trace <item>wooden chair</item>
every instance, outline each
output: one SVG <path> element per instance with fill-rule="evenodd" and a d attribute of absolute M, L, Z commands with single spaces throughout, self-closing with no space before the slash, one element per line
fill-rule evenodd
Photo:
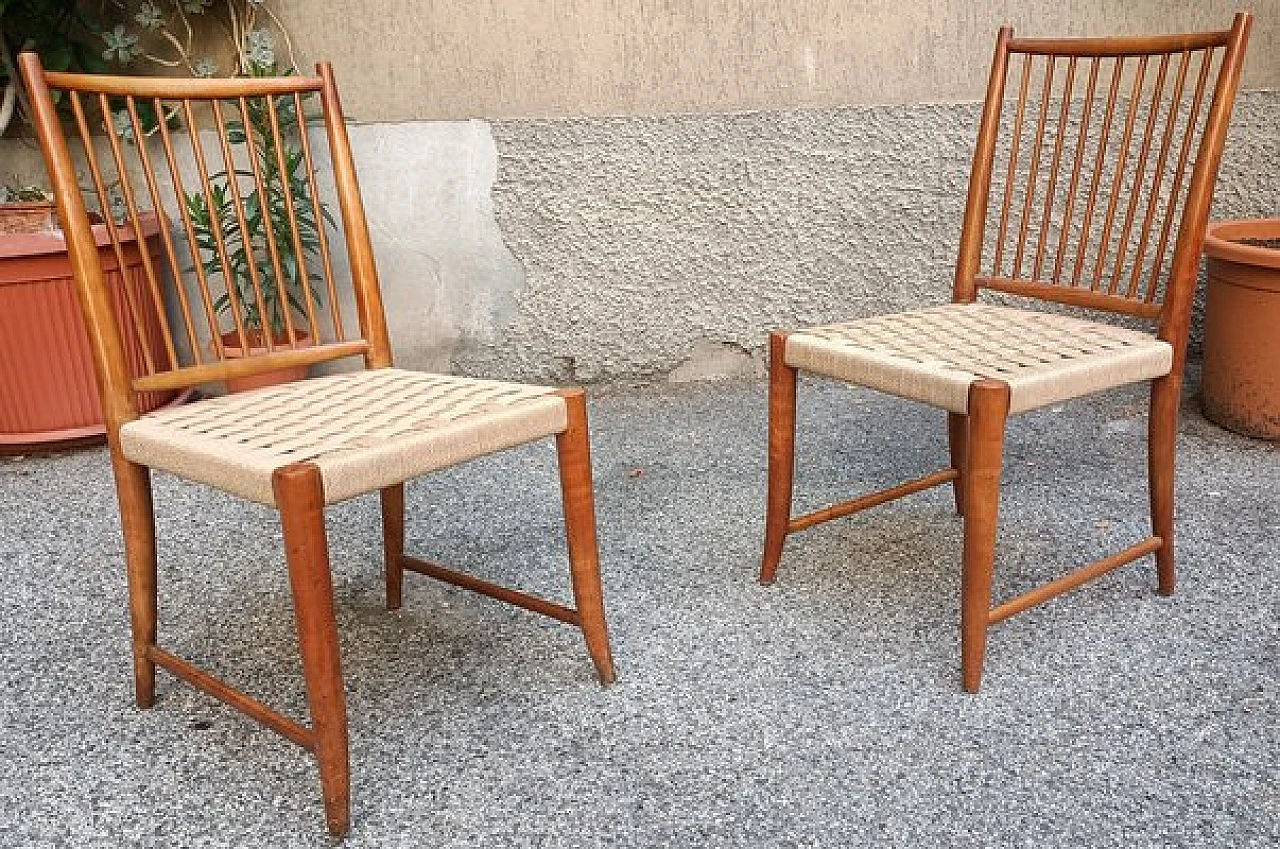
<path fill-rule="evenodd" d="M 100 386 L 127 555 L 137 705 L 153 705 L 157 665 L 253 717 L 316 755 L 329 830 L 339 836 L 349 828 L 348 734 L 324 517 L 325 506 L 376 489 L 381 495 L 388 608 L 400 607 L 403 570 L 419 572 L 579 626 L 601 682 L 614 680 L 599 574 L 584 392 L 393 369 L 383 306 L 347 132 L 330 67 L 321 63 L 315 77 L 210 80 L 131 78 L 44 72 L 33 53 L 19 59 L 68 244 Z M 156 542 L 150 479 L 150 468 L 162 469 L 280 510 L 312 727 L 308 729 L 157 646 Z M 556 437 L 575 610 L 404 555 L 404 480 L 549 435 Z M 363 369 L 220 397 L 139 417 L 134 393 L 191 386 L 361 356 Z M 121 252 L 121 233 L 157 219 L 162 223 L 140 279 L 108 292 L 94 230 Z M 120 321 L 163 333 L 163 360 L 144 345 L 142 373 L 130 373 Z M 341 283 L 328 231 L 340 227 L 345 236 L 352 291 Z M 327 142 L 338 215 L 325 204 L 316 168 Z M 93 228 L 79 186 L 78 165 L 106 222 Z M 343 323 L 342 294 L 353 299 L 357 328 Z M 169 317 L 166 322 L 143 322 L 146 313 Z"/>
<path fill-rule="evenodd" d="M 988 627 L 1139 557 L 1155 553 L 1161 594 L 1174 591 L 1173 513 L 1176 424 L 1192 301 L 1205 226 L 1250 28 L 1250 15 L 1241 13 L 1227 32 L 1135 38 L 1017 39 L 1008 27 L 999 32 L 975 150 L 951 304 L 771 336 L 768 500 L 761 583 L 772 584 L 787 534 L 950 481 L 964 524 L 961 627 L 963 687 L 978 691 Z M 1108 388 L 1152 380 L 1149 428 L 1151 536 L 1106 558 L 992 608 L 992 581 L 1003 442 L 1007 416 Z M 951 458 L 950 467 L 902 485 L 792 518 L 797 373 L 803 370 L 946 409 Z M 1153 334 L 1054 312 L 1037 312 L 977 301 L 980 289 L 1139 318 L 1155 325 Z M 1006 80 L 1011 76 L 1018 95 L 1006 99 Z"/>

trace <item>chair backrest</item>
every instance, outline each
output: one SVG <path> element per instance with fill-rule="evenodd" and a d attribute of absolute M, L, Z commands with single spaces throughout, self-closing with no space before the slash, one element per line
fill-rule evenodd
<path fill-rule="evenodd" d="M 1157 320 L 1159 336 L 1175 345 L 1181 367 L 1202 244 L 1228 123 L 1238 87 L 1251 18 L 1240 12 L 1229 31 L 1169 36 L 1073 39 L 1016 39 L 1008 27 L 999 32 L 974 158 L 954 286 L 955 300 L 971 301 L 982 288 Z"/>
<path fill-rule="evenodd" d="M 207 79 L 142 78 L 45 72 L 34 53 L 19 58 L 56 200 L 96 366 L 109 435 L 137 414 L 135 393 L 183 387 L 360 355 L 369 368 L 390 365 L 391 357 L 377 275 L 347 133 L 330 66 L 320 63 L 315 77 Z M 141 273 L 120 292 L 108 292 L 103 269 L 124 268 L 127 256 L 141 258 Z M 142 373 L 130 373 L 124 344 L 139 333 L 160 333 L 131 354 Z M 344 237 L 350 274 L 334 268 L 340 228 Z M 343 298 L 354 304 L 358 327 L 343 325 Z M 122 321 L 132 322 L 138 333 L 122 333 Z M 150 239 L 149 249 L 136 250 L 137 239 Z M 86 198 L 102 221 L 93 225 Z M 334 216 L 329 194 L 336 195 L 338 214 Z M 332 175 L 317 170 L 327 159 Z"/>

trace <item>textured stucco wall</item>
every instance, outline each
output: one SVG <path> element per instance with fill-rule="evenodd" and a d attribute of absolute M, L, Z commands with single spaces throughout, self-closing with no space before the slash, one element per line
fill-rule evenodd
<path fill-rule="evenodd" d="M 1280 87 L 1280 0 L 934 0 L 914 3 L 897 0 L 420 0 L 274 0 L 305 64 L 324 57 L 334 62 L 353 116 L 362 121 L 700 113 L 874 104 L 979 100 L 984 90 L 995 29 L 1007 23 L 1024 35 L 1088 35 L 1225 29 L 1237 7 L 1250 7 L 1257 17 L 1245 77 L 1246 87 Z"/>
<path fill-rule="evenodd" d="M 533 379 L 670 379 L 758 370 L 766 329 L 835 320 L 944 300 L 948 297 L 978 110 L 973 104 L 898 106 L 711 116 L 504 121 L 493 124 L 500 157 L 499 178 L 494 190 L 499 226 L 526 275 L 511 322 L 495 332 L 495 343 L 459 346 L 453 358 L 457 369 Z M 1280 209 L 1280 94 L 1250 93 L 1240 98 L 1213 211 L 1216 217 L 1275 215 Z"/>

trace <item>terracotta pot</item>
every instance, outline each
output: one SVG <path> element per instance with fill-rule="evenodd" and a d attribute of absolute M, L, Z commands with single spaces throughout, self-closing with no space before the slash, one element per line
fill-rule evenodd
<path fill-rule="evenodd" d="M 55 230 L 55 214 L 53 202 L 24 202 L 0 204 L 0 235 L 43 233 Z"/>
<path fill-rule="evenodd" d="M 1254 437 L 1280 440 L 1280 219 L 1259 219 L 1210 223 L 1204 249 L 1208 257 L 1208 283 L 1205 312 L 1204 361 L 1201 386 L 1203 411 L 1208 418 L 1230 429 Z"/>
<path fill-rule="evenodd" d="M 103 436 L 104 428 L 89 342 L 83 326 L 73 276 L 61 231 L 35 234 L 0 235 L 0 451 Z M 144 369 L 143 344 L 147 345 L 154 362 L 165 363 L 166 353 L 142 265 L 138 241 L 129 229 L 124 230 L 124 266 L 121 270 L 104 225 L 93 227 L 123 333 L 128 358 L 135 375 Z M 138 405 L 145 412 L 175 400 L 175 392 L 139 393 Z M 159 261 L 158 221 L 152 216 L 142 220 L 150 255 Z M 127 285 L 142 314 L 142 328 L 134 326 L 123 294 Z"/>
<path fill-rule="evenodd" d="M 279 385 L 305 379 L 309 373 L 309 366 L 304 365 L 278 369 L 248 376 L 228 379 L 225 383 L 228 392 L 235 393 L 266 387 Z M 238 334 L 234 330 L 222 334 L 223 349 L 228 359 L 245 357 Z M 247 333 L 250 346 L 249 356 L 264 354 L 268 352 L 260 330 Z M 312 343 L 309 334 L 302 330 L 295 330 L 296 344 L 300 347 L 309 347 Z M 283 336 L 273 338 L 273 345 L 288 347 L 288 339 Z"/>

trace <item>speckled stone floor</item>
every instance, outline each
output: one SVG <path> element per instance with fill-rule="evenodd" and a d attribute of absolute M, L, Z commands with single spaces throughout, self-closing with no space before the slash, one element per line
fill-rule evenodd
<path fill-rule="evenodd" d="M 485 846 L 905 846 L 1276 847 L 1280 837 L 1280 446 L 1238 437 L 1206 423 L 1189 402 L 1179 435 L 1179 592 L 1159 598 L 1147 559 L 1004 624 L 992 633 L 982 694 L 966 697 L 958 687 L 958 522 L 944 488 L 792 537 L 775 587 L 754 583 L 762 521 L 766 389 L 758 382 L 594 393 L 592 408 L 602 559 L 620 682 L 600 689 L 575 630 L 411 575 L 402 612 L 383 611 L 376 500 L 363 497 L 331 510 L 330 531 L 351 723 L 354 828 L 345 846 Z M 0 461 L 0 688 L 0 846 L 327 846 L 315 769 L 303 751 L 161 672 L 158 705 L 143 713 L 132 706 L 123 563 L 106 455 L 102 450 Z M 306 715 L 288 589 L 272 513 L 160 475 L 162 644 L 297 717 Z M 1146 533 L 1143 395 L 1125 390 L 1014 419 L 1008 441 L 997 595 L 1024 590 Z M 557 598 L 568 597 L 552 449 L 535 444 L 414 483 L 409 490 L 410 550 Z M 803 508 L 934 469 L 946 454 L 942 414 L 835 384 L 802 385 L 797 500 Z"/>

